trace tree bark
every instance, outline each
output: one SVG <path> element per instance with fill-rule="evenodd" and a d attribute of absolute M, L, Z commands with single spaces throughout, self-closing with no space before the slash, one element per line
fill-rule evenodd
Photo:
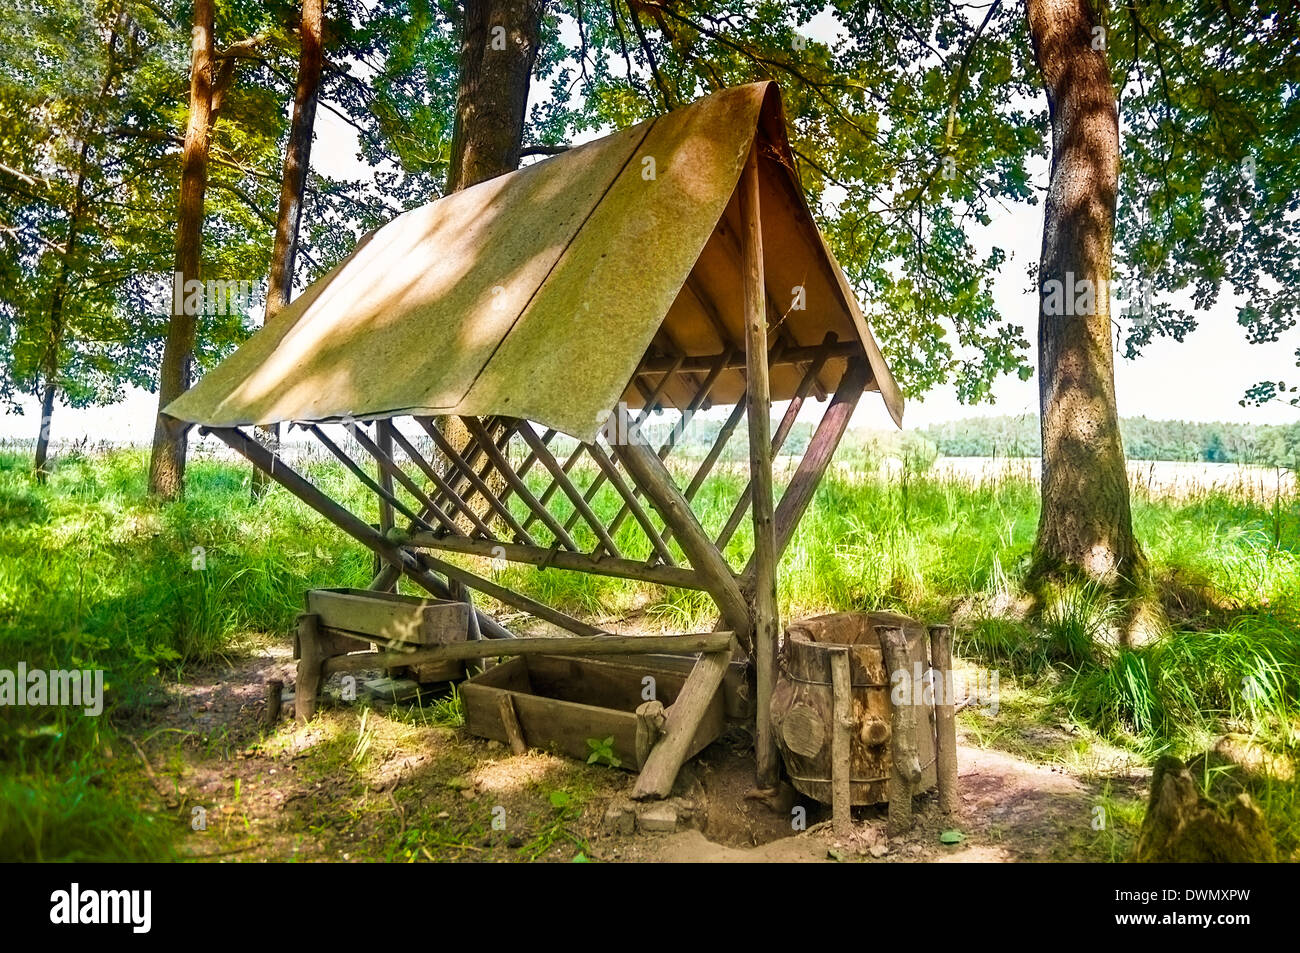
<path fill-rule="evenodd" d="M 1052 134 L 1051 178 L 1045 205 L 1040 267 L 1039 338 L 1042 455 L 1041 510 L 1032 577 L 1038 580 L 1084 579 L 1100 583 L 1115 591 L 1132 587 L 1144 564 L 1132 530 L 1128 482 L 1116 408 L 1109 297 L 1119 162 L 1118 115 L 1104 44 L 1088 0 L 1027 0 L 1026 9 L 1034 50 L 1047 95 Z"/>
<path fill-rule="evenodd" d="M 323 63 L 323 24 L 324 0 L 303 0 L 300 36 L 300 56 L 291 126 L 286 150 L 266 301 L 264 324 L 268 323 L 291 299 L 300 226 L 314 132 L 314 123 Z M 279 425 L 259 428 L 258 436 L 262 443 L 275 451 L 279 442 Z M 268 478 L 258 468 L 253 468 L 251 490 L 254 499 L 259 498 L 268 486 Z"/>
<path fill-rule="evenodd" d="M 538 55 L 540 26 L 546 0 L 465 0 L 462 23 L 457 102 L 446 188 L 448 194 L 517 169 L 521 156 L 523 132 L 532 71 Z M 471 437 L 462 422 L 452 416 L 439 421 L 451 445 L 460 450 L 466 447 Z M 498 494 L 505 489 L 504 478 L 494 472 L 488 479 L 491 489 Z M 462 528 L 469 530 L 468 517 L 460 517 Z"/>
<path fill-rule="evenodd" d="M 160 372 L 159 409 L 154 436 L 149 479 L 150 493 L 169 499 L 178 498 L 182 490 L 187 444 L 187 427 L 162 413 L 163 408 L 191 386 L 197 323 L 196 316 L 185 312 L 184 281 L 200 278 L 202 231 L 207 175 L 213 84 L 213 45 L 214 17 L 212 0 L 195 0 L 192 48 L 190 107 L 183 151 L 174 281 L 181 281 L 181 294 L 173 290 L 172 309 Z"/>
<path fill-rule="evenodd" d="M 519 165 L 528 95 L 539 48 L 539 31 L 545 0 L 466 0 L 462 25 L 457 104 L 446 190 L 448 194 L 516 169 Z"/>

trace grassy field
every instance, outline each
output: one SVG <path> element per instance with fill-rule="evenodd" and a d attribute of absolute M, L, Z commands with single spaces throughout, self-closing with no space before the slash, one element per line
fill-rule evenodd
<path fill-rule="evenodd" d="M 1251 746 L 1288 765 L 1300 741 L 1300 519 L 1295 495 L 1260 495 L 1248 473 L 1239 486 L 1180 484 L 1175 494 L 1137 482 L 1133 513 L 1170 623 L 1167 637 L 1144 649 L 1123 652 L 1100 645 L 1111 610 L 1094 592 L 1075 590 L 1031 617 L 1017 594 L 1037 522 L 1037 493 L 1030 472 L 1000 473 L 996 479 L 910 466 L 878 473 L 865 450 L 848 448 L 823 486 L 785 557 L 779 584 L 783 618 L 841 609 L 897 609 L 930 621 L 956 619 L 960 654 L 1000 673 L 1025 718 L 1071 719 L 1092 737 L 1148 761 L 1163 752 L 1195 756 L 1228 731 L 1245 736 Z M 190 466 L 185 500 L 165 507 L 145 500 L 145 454 L 135 450 L 62 454 L 46 486 L 32 482 L 27 453 L 0 453 L 0 668 L 104 668 L 108 707 L 99 719 L 61 708 L 10 708 L 0 720 L 0 859 L 140 859 L 172 856 L 185 820 L 141 808 L 151 792 L 132 751 L 132 720 L 193 666 L 242 651 L 257 637 L 287 638 L 306 588 L 366 584 L 372 557 L 280 490 L 251 505 L 245 467 L 199 453 Z M 708 602 L 697 594 L 551 570 L 496 569 L 481 561 L 474 566 L 567 611 L 607 623 L 689 630 L 713 625 Z M 1300 847 L 1300 796 L 1278 770 L 1232 780 L 1205 758 L 1206 786 L 1246 785 L 1265 810 L 1284 857 Z M 696 502 L 707 529 L 722 527 L 744 483 L 734 467 L 707 482 Z M 311 476 L 373 520 L 353 480 L 331 461 L 312 457 L 305 464 Z M 629 525 L 619 540 L 632 557 L 649 553 Z M 728 552 L 736 562 L 749 550 L 744 522 Z M 610 514 L 617 501 L 602 492 L 596 509 Z"/>

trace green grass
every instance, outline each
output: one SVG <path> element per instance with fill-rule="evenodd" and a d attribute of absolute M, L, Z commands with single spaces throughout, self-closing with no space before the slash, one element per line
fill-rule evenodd
<path fill-rule="evenodd" d="M 1069 591 L 1035 619 L 1024 619 L 1017 596 L 1037 525 L 1038 493 L 1026 475 L 976 482 L 913 473 L 877 475 L 850 449 L 816 495 L 782 562 L 779 595 L 784 619 L 834 610 L 894 609 L 935 621 L 959 616 L 958 651 L 1060 707 L 1099 737 L 1149 758 L 1161 752 L 1193 753 L 1222 731 L 1244 732 L 1276 751 L 1295 752 L 1300 701 L 1300 519 L 1295 500 L 1261 501 L 1231 490 L 1198 490 L 1170 499 L 1135 490 L 1134 519 L 1173 625 L 1168 637 L 1144 649 L 1113 652 L 1095 644 L 1112 611 L 1095 592 Z M 189 465 L 185 500 L 164 506 L 146 500 L 143 451 L 61 455 L 46 486 L 32 482 L 26 453 L 0 452 L 0 668 L 104 668 L 109 706 L 98 720 L 54 708 L 12 709 L 0 721 L 0 858 L 164 857 L 185 819 L 141 815 L 127 790 L 131 753 L 115 734 L 158 694 L 162 681 L 233 651 L 258 632 L 286 640 L 308 587 L 365 585 L 372 570 L 371 556 L 280 489 L 250 504 L 247 468 L 197 454 Z M 708 629 L 714 622 L 711 602 L 701 594 L 594 576 L 469 560 L 474 569 L 571 613 L 609 620 L 642 611 L 651 624 L 675 630 Z M 724 526 L 745 481 L 733 465 L 706 482 L 695 502 L 701 522 L 714 535 Z M 378 519 L 373 502 L 342 468 L 318 455 L 305 463 L 310 476 L 369 522 Z M 1262 799 L 1281 830 L 1296 828 L 1295 785 L 1279 785 Z M 456 695 L 412 715 L 422 722 L 454 726 L 461 716 Z M 627 558 L 647 558 L 650 546 L 629 517 L 615 538 Z M 750 551 L 750 526 L 742 520 L 726 554 L 738 569 Z M 622 502 L 606 485 L 591 502 L 608 519 Z M 585 490 L 595 475 L 577 467 L 574 480 Z M 572 531 L 581 544 L 595 539 L 581 523 Z M 528 474 L 535 493 L 548 484 L 540 472 Z M 536 523 L 529 530 L 545 544 L 553 535 Z M 556 499 L 555 509 L 565 521 L 572 504 Z M 516 498 L 511 509 L 522 522 L 527 512 Z"/>

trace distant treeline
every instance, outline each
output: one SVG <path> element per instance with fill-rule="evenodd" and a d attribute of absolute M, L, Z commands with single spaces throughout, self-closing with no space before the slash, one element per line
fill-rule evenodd
<path fill-rule="evenodd" d="M 1264 425 L 1148 419 L 1144 417 L 1121 418 L 1121 429 L 1126 455 L 1131 459 L 1259 464 L 1294 467 L 1300 464 L 1300 423 L 1285 425 Z M 973 418 L 918 429 L 918 435 L 933 443 L 942 456 L 1039 456 L 1041 445 L 1038 418 L 1034 416 Z"/>

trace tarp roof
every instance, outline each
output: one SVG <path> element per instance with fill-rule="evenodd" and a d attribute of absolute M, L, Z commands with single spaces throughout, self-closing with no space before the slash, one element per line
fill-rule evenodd
<path fill-rule="evenodd" d="M 715 355 L 744 343 L 736 187 L 751 144 L 758 143 L 764 261 L 768 291 L 790 343 L 816 346 L 831 331 L 843 342 L 859 341 L 892 418 L 901 424 L 902 399 L 842 271 L 817 230 L 795 174 L 777 88 L 769 82 L 723 90 L 696 103 L 409 211 L 364 237 L 355 250 L 164 411 L 177 419 L 213 426 L 376 418 L 407 414 L 523 417 L 587 441 L 595 437 L 601 420 L 620 398 L 637 408 L 643 399 L 631 378 L 646 354 Z M 732 403 L 744 396 L 744 371 L 736 369 L 718 379 L 710 402 Z M 789 365 L 772 369 L 772 399 L 788 399 L 798 385 L 801 369 Z M 695 390 L 687 377 L 665 390 L 661 402 L 682 408 Z M 818 384 L 832 391 L 847 364 L 839 357 L 822 368 Z M 806 307 L 791 310 L 799 287 Z"/>

